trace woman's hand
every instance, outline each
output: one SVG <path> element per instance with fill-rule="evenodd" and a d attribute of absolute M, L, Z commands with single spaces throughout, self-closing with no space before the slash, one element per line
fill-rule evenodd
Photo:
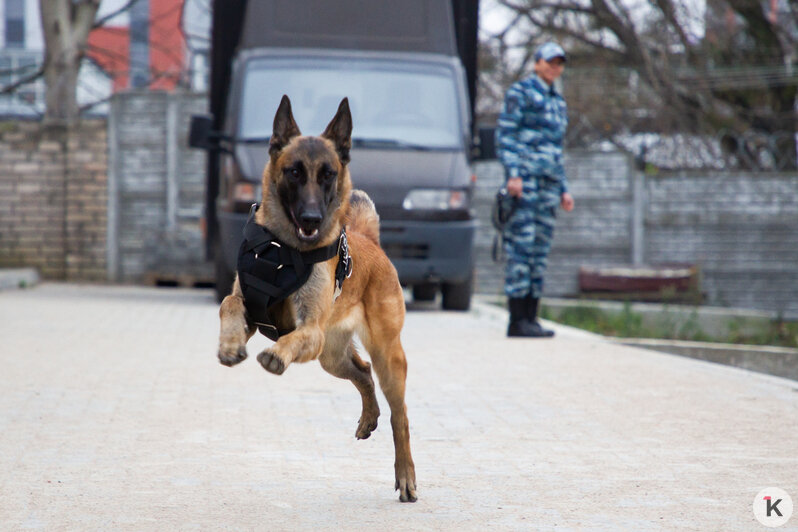
<path fill-rule="evenodd" d="M 561 207 L 567 212 L 571 212 L 574 207 L 574 200 L 570 193 L 565 192 L 561 196 Z M 508 183 L 508 191 L 509 189 L 509 181 Z"/>
<path fill-rule="evenodd" d="M 508 179 L 506 186 L 508 193 L 513 197 L 519 198 L 522 194 L 523 188 L 523 183 L 521 177 L 515 177 Z"/>

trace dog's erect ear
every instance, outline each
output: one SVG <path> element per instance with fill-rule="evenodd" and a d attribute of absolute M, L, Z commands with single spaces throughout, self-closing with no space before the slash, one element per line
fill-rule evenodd
<path fill-rule="evenodd" d="M 349 163 L 349 152 L 351 148 L 352 119 L 348 102 L 348 98 L 344 98 L 340 104 L 336 114 L 327 127 L 321 137 L 329 139 L 334 143 L 340 160 L 343 165 Z"/>
<path fill-rule="evenodd" d="M 292 113 L 290 100 L 287 95 L 283 95 L 274 119 L 273 132 L 270 141 L 269 153 L 273 156 L 280 152 L 290 141 L 293 137 L 302 135 L 295 121 Z"/>

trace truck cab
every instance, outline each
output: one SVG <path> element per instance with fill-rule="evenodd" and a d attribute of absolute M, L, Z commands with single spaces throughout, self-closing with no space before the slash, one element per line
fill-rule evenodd
<path fill-rule="evenodd" d="M 368 192 L 380 214 L 381 245 L 397 269 L 401 284 L 411 287 L 416 300 L 431 300 L 440 288 L 444 309 L 468 310 L 473 286 L 475 219 L 471 211 L 473 182 L 470 160 L 472 138 L 471 107 L 465 70 L 456 48 L 453 7 L 447 0 L 411 0 L 395 3 L 353 1 L 271 0 L 247 3 L 242 9 L 241 37 L 232 56 L 222 104 L 223 120 L 197 118 L 192 126 L 192 145 L 211 148 L 209 157 L 219 157 L 209 168 L 209 199 L 208 234 L 216 267 L 218 297 L 229 294 L 244 225 L 251 205 L 261 199 L 261 176 L 268 159 L 268 146 L 274 114 L 283 93 L 291 98 L 294 115 L 303 134 L 320 135 L 343 97 L 349 97 L 353 120 L 350 172 L 354 187 Z"/>

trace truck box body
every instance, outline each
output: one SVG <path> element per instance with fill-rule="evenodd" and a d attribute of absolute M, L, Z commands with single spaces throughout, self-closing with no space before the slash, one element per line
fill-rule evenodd
<path fill-rule="evenodd" d="M 209 194 L 214 195 L 208 208 L 214 211 L 212 235 L 217 265 L 228 277 L 232 274 L 249 203 L 260 200 L 260 178 L 267 159 L 273 117 L 283 93 L 291 98 L 294 115 L 303 134 L 318 135 L 323 131 L 343 97 L 349 98 L 354 123 L 350 170 L 354 187 L 365 190 L 374 201 L 381 219 L 381 243 L 405 285 L 442 284 L 445 308 L 448 289 L 451 308 L 468 306 L 472 280 L 475 221 L 470 212 L 472 181 L 469 160 L 471 145 L 471 107 L 468 83 L 458 52 L 451 4 L 445 0 L 408 0 L 401 2 L 294 0 L 250 1 L 240 13 L 244 13 L 240 37 L 225 87 L 210 91 L 224 102 L 211 101 L 217 126 L 230 141 L 229 152 L 219 155 L 217 189 L 211 190 L 213 164 L 209 164 Z M 221 29 L 214 27 L 214 44 Z M 216 10 L 226 3 L 216 1 Z"/>
<path fill-rule="evenodd" d="M 448 1 L 428 0 L 405 0 L 393 2 L 384 2 L 369 0 L 253 0 L 248 3 L 239 48 L 243 49 L 264 48 L 303 48 L 386 51 L 395 52 L 422 52 L 456 56 L 457 50 L 453 28 L 453 13 Z"/>

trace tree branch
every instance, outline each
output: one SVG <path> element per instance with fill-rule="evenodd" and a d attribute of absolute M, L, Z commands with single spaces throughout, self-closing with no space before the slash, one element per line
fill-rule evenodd
<path fill-rule="evenodd" d="M 1 88 L 0 89 L 0 94 L 7 94 L 13 92 L 20 87 L 33 81 L 39 78 L 43 75 L 44 71 L 44 66 L 42 65 L 34 72 L 28 75 L 23 77 L 12 83 Z"/>
<path fill-rule="evenodd" d="M 691 44 L 687 35 L 677 18 L 675 6 L 673 4 L 672 0 L 655 0 L 656 5 L 662 13 L 666 22 L 674 29 L 686 53 L 691 55 L 692 51 Z"/>

